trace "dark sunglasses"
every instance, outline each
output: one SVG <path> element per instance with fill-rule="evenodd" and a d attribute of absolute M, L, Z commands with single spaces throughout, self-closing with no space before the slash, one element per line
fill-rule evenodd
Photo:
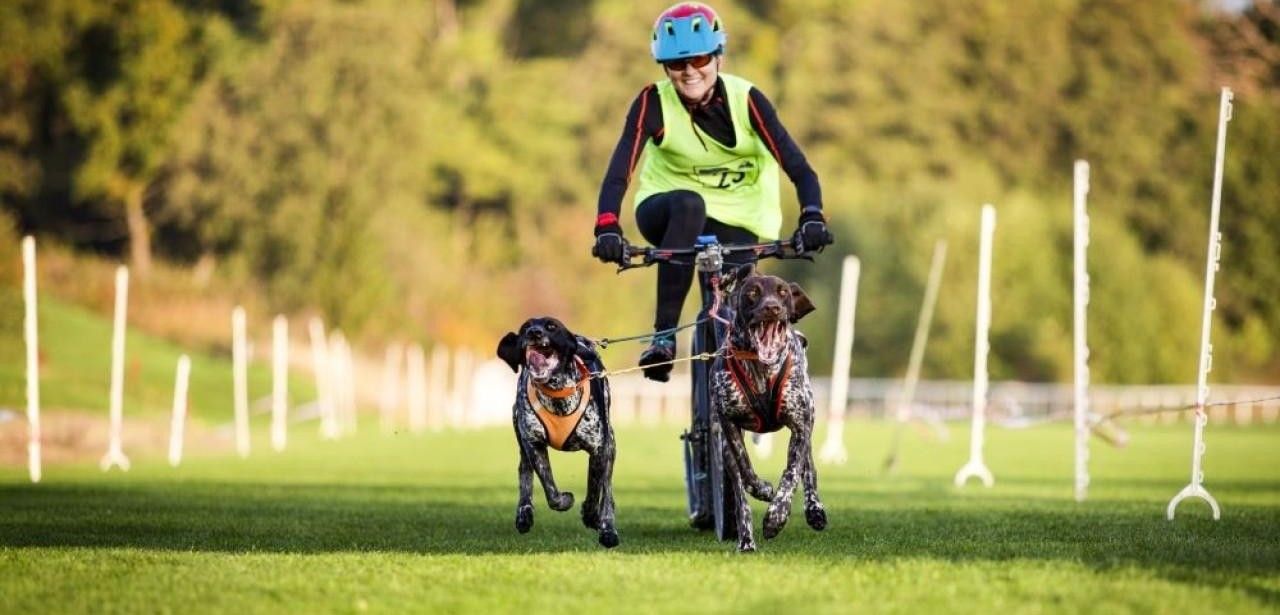
<path fill-rule="evenodd" d="M 665 68 L 673 72 L 679 72 L 684 70 L 687 66 L 691 66 L 696 69 L 700 69 L 708 65 L 712 60 L 715 54 L 705 54 L 696 56 L 668 61 L 661 63 Z"/>

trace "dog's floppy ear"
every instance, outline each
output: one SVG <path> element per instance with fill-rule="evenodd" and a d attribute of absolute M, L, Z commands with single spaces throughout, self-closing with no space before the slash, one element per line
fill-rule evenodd
<path fill-rule="evenodd" d="M 514 372 L 518 372 L 519 368 L 523 363 L 524 355 L 521 349 L 521 344 L 519 336 L 512 332 L 508 332 L 499 343 L 496 352 L 497 356 L 508 364 Z"/>
<path fill-rule="evenodd" d="M 734 272 L 731 280 L 734 285 L 740 284 L 744 280 L 756 274 L 756 263 L 748 263 L 738 267 Z"/>
<path fill-rule="evenodd" d="M 793 324 L 816 309 L 807 295 L 798 284 L 791 282 L 789 286 L 792 298 L 792 308 L 790 320 Z"/>

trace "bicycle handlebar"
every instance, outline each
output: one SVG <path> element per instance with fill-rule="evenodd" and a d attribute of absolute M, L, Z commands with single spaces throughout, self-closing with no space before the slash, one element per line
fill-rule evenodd
<path fill-rule="evenodd" d="M 715 247 L 724 256 L 746 252 L 754 253 L 754 260 L 768 258 L 813 260 L 813 254 L 818 251 L 801 251 L 785 240 L 776 240 L 770 242 L 747 244 L 722 244 L 714 243 L 685 248 L 658 248 L 646 246 L 628 246 L 624 257 L 625 261 L 618 266 L 618 273 L 626 270 L 651 266 L 658 263 L 666 263 L 686 265 L 695 265 L 695 258 Z M 637 258 L 641 259 L 639 263 L 631 262 Z"/>

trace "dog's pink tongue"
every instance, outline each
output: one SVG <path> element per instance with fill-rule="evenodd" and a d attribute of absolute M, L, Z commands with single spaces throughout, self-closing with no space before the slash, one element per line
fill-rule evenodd
<path fill-rule="evenodd" d="M 526 354 L 526 362 L 532 370 L 540 372 L 544 370 L 547 366 L 548 358 L 539 352 L 531 350 Z"/>

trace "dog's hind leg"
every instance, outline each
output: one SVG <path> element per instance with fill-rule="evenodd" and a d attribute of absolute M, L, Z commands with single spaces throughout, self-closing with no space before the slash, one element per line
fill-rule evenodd
<path fill-rule="evenodd" d="M 525 450 L 525 446 L 520 446 L 520 460 L 518 469 L 519 491 L 519 496 L 516 509 L 515 526 L 519 533 L 527 533 L 532 528 L 534 520 L 534 511 L 532 503 L 533 477 L 533 472 Z M 521 437 L 517 433 L 517 438 Z"/>
<path fill-rule="evenodd" d="M 801 474 L 808 462 L 810 456 L 812 417 L 804 423 L 790 425 L 791 435 L 788 450 L 787 463 L 774 498 L 767 510 L 763 525 L 764 537 L 768 539 L 775 537 L 784 527 L 790 515 L 792 498 Z"/>
<path fill-rule="evenodd" d="M 588 472 L 587 493 L 581 507 L 581 513 L 583 522 L 586 527 L 595 530 L 600 530 L 599 522 L 601 518 L 602 492 L 609 479 L 606 474 L 611 475 L 612 466 L 606 467 L 606 463 L 613 455 L 614 449 L 612 440 L 606 438 L 595 450 L 588 451 L 589 459 Z"/>
<path fill-rule="evenodd" d="M 615 453 L 615 448 L 612 439 L 607 439 L 599 451 L 590 457 L 589 463 L 588 494 L 587 499 L 583 506 L 583 516 L 584 524 L 598 530 L 600 544 L 607 548 L 616 547 L 620 542 L 618 534 L 614 526 L 614 509 L 611 485 Z"/>
<path fill-rule="evenodd" d="M 745 446 L 743 434 L 741 429 L 730 424 L 725 427 L 728 431 L 725 439 L 733 449 L 735 461 L 733 467 L 737 467 L 743 479 L 746 491 L 757 500 L 766 502 L 771 501 L 774 493 L 772 485 L 758 476 L 755 472 Z"/>
<path fill-rule="evenodd" d="M 567 491 L 560 491 L 555 484 L 545 444 L 530 445 L 530 460 L 534 470 L 542 484 L 549 507 L 556 511 L 565 511 L 571 508 L 574 502 L 574 497 L 572 493 Z"/>
<path fill-rule="evenodd" d="M 827 525 L 827 518 L 824 507 L 819 497 L 817 486 L 817 472 L 813 456 L 812 447 L 809 447 L 804 470 L 802 471 L 803 485 L 805 492 L 805 514 L 808 525 L 816 531 L 822 531 Z"/>

